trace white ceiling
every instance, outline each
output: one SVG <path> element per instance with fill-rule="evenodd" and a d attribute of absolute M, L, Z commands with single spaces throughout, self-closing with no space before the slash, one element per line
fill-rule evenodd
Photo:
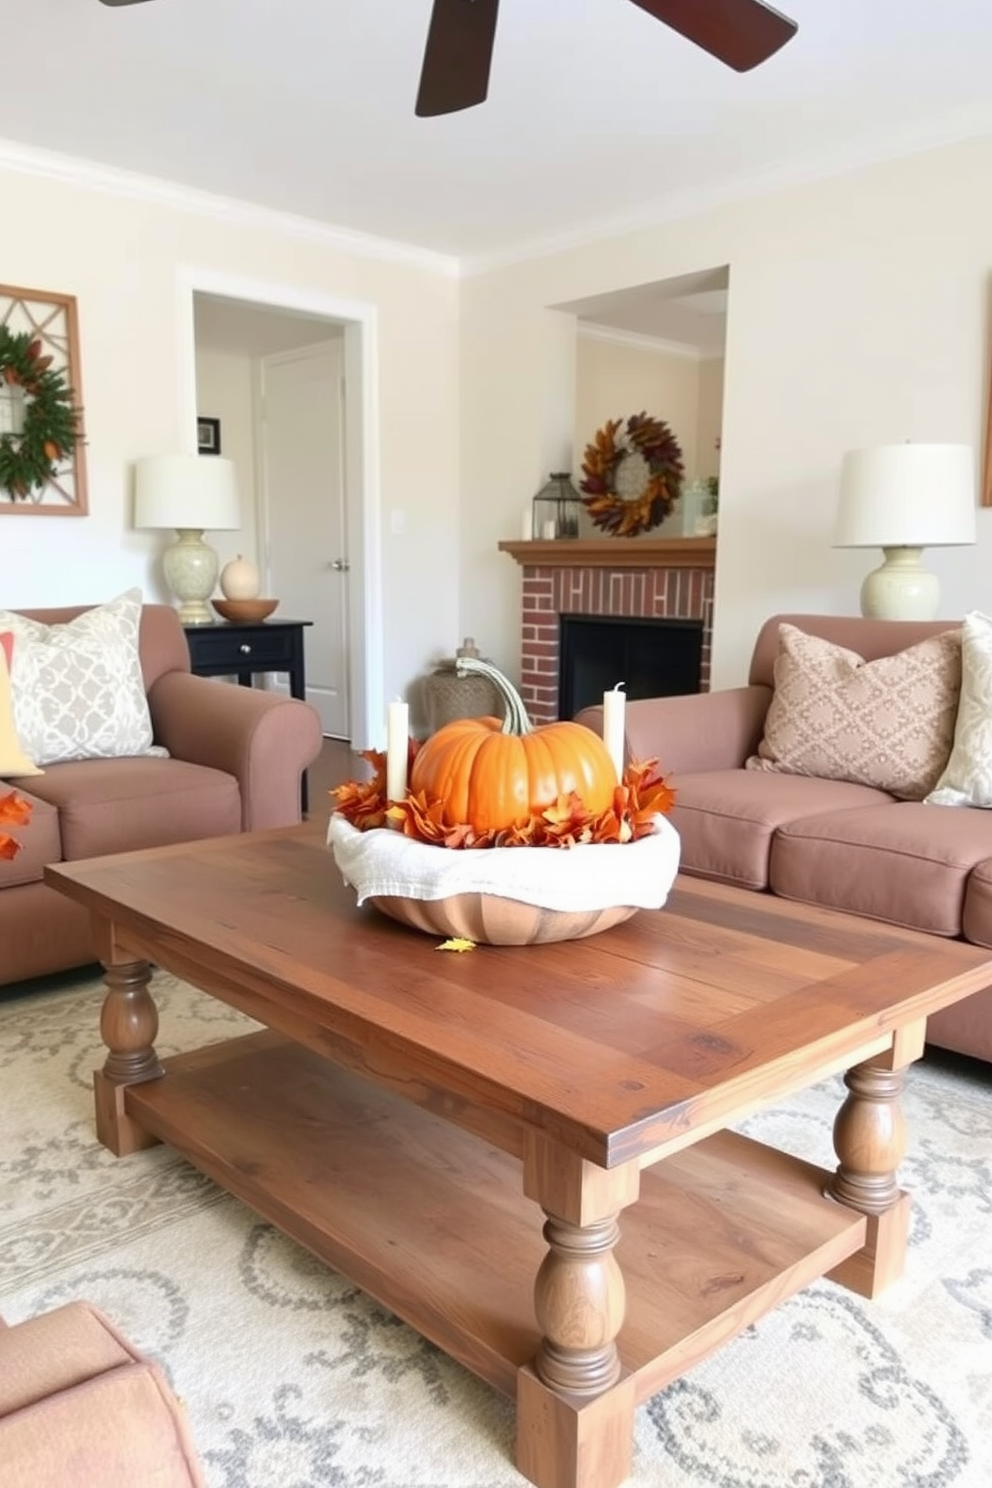
<path fill-rule="evenodd" d="M 93 0 L 4 0 L 0 139 L 122 168 L 478 263 L 672 215 L 717 199 L 992 129 L 992 3 L 977 0 L 777 0 L 799 22 L 799 34 L 767 64 L 746 75 L 734 74 L 626 0 L 502 0 L 488 102 L 475 109 L 436 119 L 417 119 L 413 111 L 431 0 L 159 0 L 113 10 Z"/>

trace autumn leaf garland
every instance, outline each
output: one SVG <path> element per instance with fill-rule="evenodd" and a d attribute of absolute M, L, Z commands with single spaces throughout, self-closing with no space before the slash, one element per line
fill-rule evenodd
<path fill-rule="evenodd" d="M 664 778 L 655 774 L 657 760 L 629 764 L 615 790 L 612 805 L 598 815 L 590 815 L 575 792 L 561 797 L 521 826 L 498 832 L 477 832 L 468 824 L 452 826 L 443 823 L 443 802 L 428 800 L 422 792 L 390 804 L 386 797 L 386 761 L 384 753 L 370 749 L 361 755 L 372 767 L 372 774 L 365 782 L 351 781 L 330 791 L 337 812 L 361 832 L 392 825 L 414 840 L 451 849 L 480 849 L 498 847 L 548 847 L 567 848 L 582 844 L 629 843 L 654 833 L 654 817 L 670 812 L 676 795 Z M 410 741 L 411 761 L 416 751 L 416 741 Z"/>

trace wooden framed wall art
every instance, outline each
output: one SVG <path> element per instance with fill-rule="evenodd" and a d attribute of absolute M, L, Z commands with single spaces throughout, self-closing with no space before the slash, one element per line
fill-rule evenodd
<path fill-rule="evenodd" d="M 981 505 L 985 507 L 992 507 L 992 356 L 989 358 L 989 381 L 987 391 L 987 402 L 984 435 L 983 461 L 981 495 Z"/>
<path fill-rule="evenodd" d="M 80 516 L 88 513 L 76 298 L 57 293 L 0 285 L 0 516 L 11 514 Z"/>

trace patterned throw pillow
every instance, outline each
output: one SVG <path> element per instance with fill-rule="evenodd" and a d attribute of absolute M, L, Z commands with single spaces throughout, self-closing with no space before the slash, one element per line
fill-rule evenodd
<path fill-rule="evenodd" d="M 952 750 L 947 764 L 934 789 L 926 798 L 928 804 L 992 808 L 992 618 L 975 610 L 964 617 L 962 635 L 962 676 L 961 693 Z"/>
<path fill-rule="evenodd" d="M 39 766 L 72 759 L 137 755 L 147 752 L 152 742 L 152 728 L 139 660 L 138 639 L 142 597 L 140 589 L 133 589 L 107 604 L 87 611 L 65 624 L 46 625 L 10 611 L 0 611 L 0 629 L 12 632 L 15 639 L 10 677 L 15 728 L 25 750 Z"/>
<path fill-rule="evenodd" d="M 875 787 L 902 799 L 921 800 L 932 790 L 948 759 L 953 741 L 961 679 L 961 629 L 948 630 L 894 654 L 869 662 L 855 652 L 782 623 L 774 672 L 775 688 L 758 754 L 746 760 L 747 768 L 853 782 Z"/>
<path fill-rule="evenodd" d="M 9 670 L 13 651 L 13 634 L 7 631 L 0 632 L 0 778 L 27 775 L 37 775 L 42 773 L 27 756 L 21 745 L 14 724 Z"/>

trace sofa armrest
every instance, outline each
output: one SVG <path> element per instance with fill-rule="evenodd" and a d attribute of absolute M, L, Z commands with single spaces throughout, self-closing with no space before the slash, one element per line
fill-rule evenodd
<path fill-rule="evenodd" d="M 300 820 L 300 789 L 302 773 L 321 751 L 322 735 L 320 717 L 310 704 L 271 692 L 231 684 L 172 670 L 157 679 L 148 695 L 155 742 L 165 747 L 174 758 L 228 772 L 238 779 L 242 804 L 242 829 L 248 831 L 295 824 Z"/>
<path fill-rule="evenodd" d="M 77 1301 L 0 1331 L 0 1454 L 3 1488 L 132 1488 L 139 1484 L 155 1484 L 157 1488 L 206 1488 L 183 1410 L 158 1366 L 138 1353 L 97 1309 Z"/>
<path fill-rule="evenodd" d="M 675 775 L 741 767 L 748 756 L 756 752 L 773 690 L 762 683 L 748 686 L 711 692 L 630 701 L 625 708 L 625 751 L 627 760 L 657 759 L 662 773 Z M 582 710 L 575 719 L 602 735 L 602 707 L 596 706 Z"/>

